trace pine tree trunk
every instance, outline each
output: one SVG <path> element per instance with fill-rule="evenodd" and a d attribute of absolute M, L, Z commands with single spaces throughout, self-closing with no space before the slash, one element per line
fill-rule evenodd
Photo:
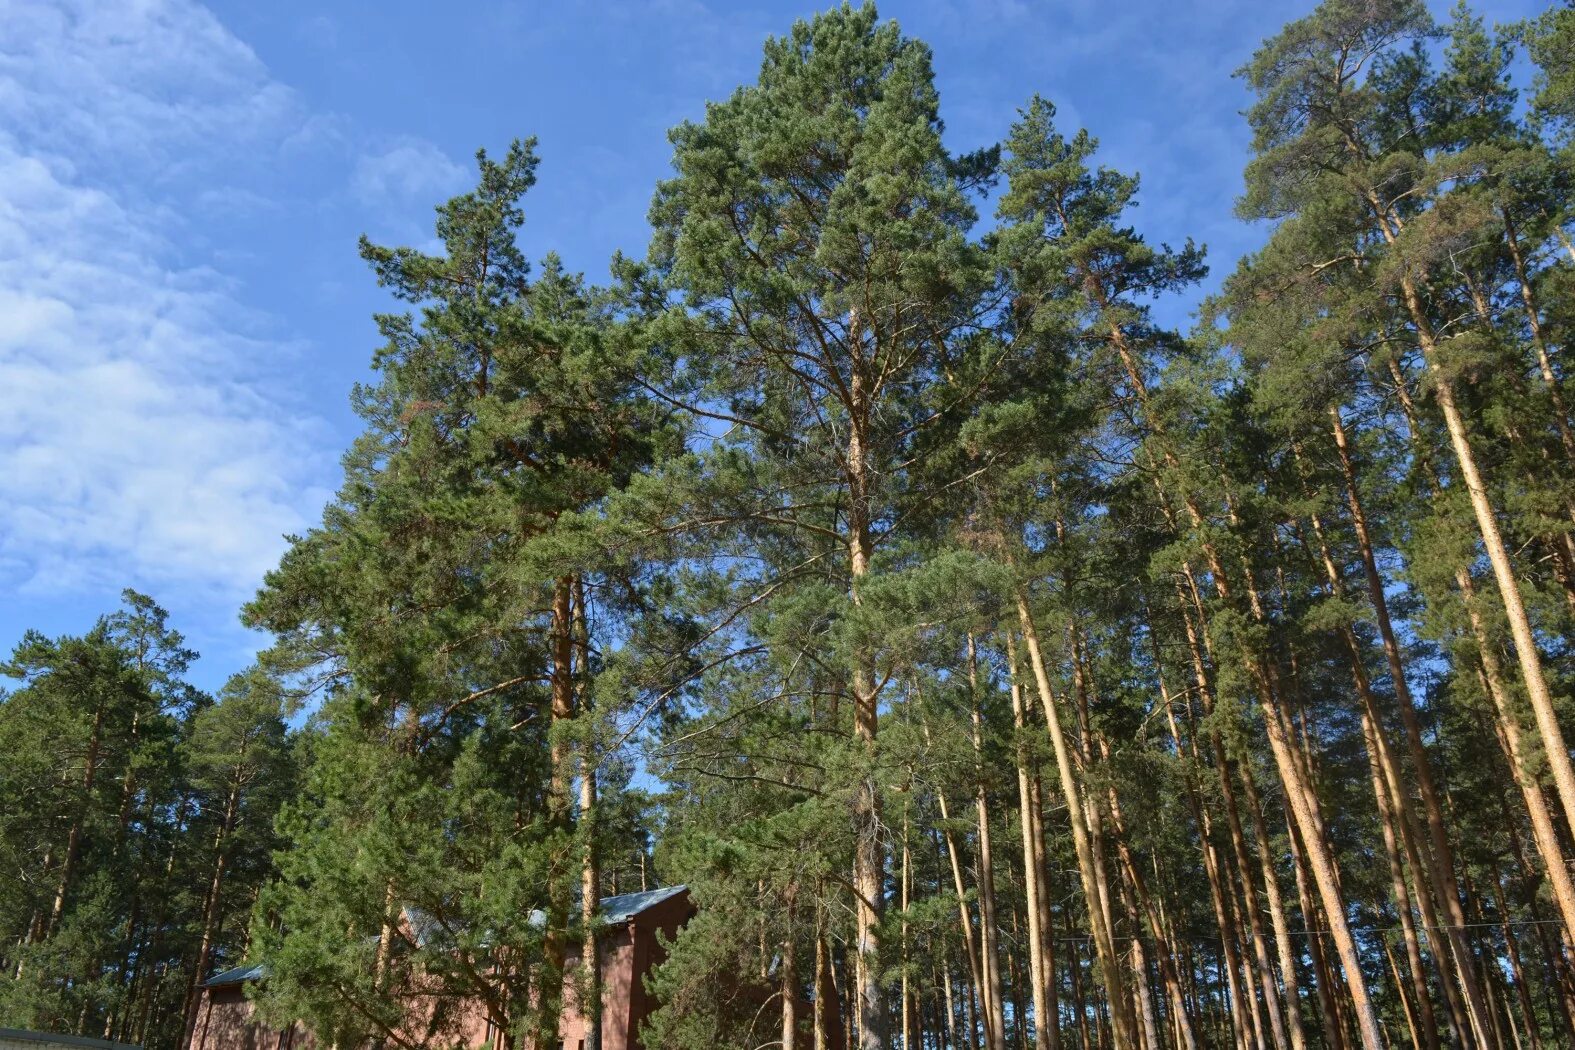
<path fill-rule="evenodd" d="M 1521 1018 L 1521 1025 L 1526 1031 L 1531 1050 L 1540 1050 L 1541 1043 L 1535 1010 L 1530 997 L 1530 991 L 1516 937 L 1510 923 L 1510 912 L 1502 884 L 1500 871 L 1496 859 L 1491 873 L 1494 899 L 1500 920 L 1500 932 L 1503 937 L 1517 995 L 1517 1005 Z"/>
<path fill-rule="evenodd" d="M 1264 998 L 1272 1007 L 1275 994 L 1272 971 L 1263 959 L 1262 931 L 1253 908 L 1253 893 L 1230 769 L 1231 765 L 1221 734 L 1215 729 L 1210 732 L 1210 741 L 1221 797 L 1226 813 L 1236 866 L 1244 893 L 1244 910 L 1249 910 L 1250 934 L 1259 963 L 1258 971 L 1264 981 Z M 1193 582 L 1190 589 L 1176 588 L 1194 674 L 1194 684 L 1206 716 L 1214 711 L 1213 693 L 1204 658 L 1208 634 L 1194 626 L 1194 614 L 1201 621 L 1203 609 Z M 1264 1020 L 1258 999 L 1245 991 L 1246 1004 L 1242 1011 L 1243 1033 L 1259 1046 L 1263 1044 Z M 1294 1010 L 1294 969 L 1290 969 L 1286 987 L 1293 1004 L 1290 1020 L 1290 1035 L 1297 1050 L 1306 1044 L 1299 1017 Z M 1265 873 L 1267 883 L 1276 898 L 1278 894 L 1271 865 Z M 1243 957 L 1239 963 L 1248 989 L 1252 986 L 1247 962 Z M 1233 897 L 1228 878 L 1222 880 L 1221 891 L 1228 901 Z M 1242 775 L 1252 792 L 1250 771 L 1243 768 Z M 1183 566 L 1187 581 L 1192 582 L 1191 566 Z M 1232 866 L 1227 862 L 1220 866 L 1221 872 L 1228 872 Z M 1284 1034 L 1277 1034 L 1278 1045 L 1284 1045 Z M 1231 955 L 1240 951 L 1233 946 Z"/>
<path fill-rule="evenodd" d="M 397 918 L 397 901 L 396 886 L 391 878 L 385 882 L 381 914 L 381 920 L 373 967 L 373 989 L 380 991 L 386 989 L 392 960 L 393 947 Z"/>
<path fill-rule="evenodd" d="M 1293 1050 L 1305 1050 L 1307 1045 L 1305 1030 L 1301 1016 L 1299 983 L 1279 879 L 1270 850 L 1267 826 L 1254 775 L 1248 763 L 1237 764 L 1239 776 L 1247 796 L 1247 809 L 1252 822 L 1276 946 L 1286 1005 L 1286 1022 Z"/>
<path fill-rule="evenodd" d="M 1556 1013 L 1563 1030 L 1575 1031 L 1575 986 L 1571 980 L 1570 961 L 1557 946 L 1557 933 L 1551 928 L 1559 924 L 1544 919 L 1538 896 L 1538 889 L 1541 879 L 1538 869 L 1528 862 L 1520 838 L 1518 823 L 1513 814 L 1506 791 L 1499 794 L 1500 811 L 1503 816 L 1511 853 L 1523 885 L 1523 905 L 1531 920 L 1531 928 L 1542 957 L 1545 995 L 1551 1004 L 1549 1011 L 1550 1016 Z"/>
<path fill-rule="evenodd" d="M 1242 895 L 1243 909 L 1248 921 L 1248 936 L 1251 943 L 1252 959 L 1268 1021 L 1268 1032 L 1275 1048 L 1288 1046 L 1288 1035 L 1280 1007 L 1279 994 L 1273 967 L 1269 957 L 1268 938 L 1263 929 L 1252 873 L 1254 866 L 1248 854 L 1238 808 L 1229 780 L 1228 762 L 1220 762 L 1219 769 L 1227 827 Z"/>
<path fill-rule="evenodd" d="M 1348 506 L 1372 606 L 1392 680 L 1408 752 L 1417 781 L 1431 846 L 1431 857 L 1419 879 L 1425 875 L 1431 883 L 1432 894 L 1447 923 L 1444 940 L 1472 1025 L 1480 1038 L 1486 1029 L 1481 987 L 1469 941 L 1454 875 L 1454 858 L 1429 757 L 1422 740 L 1420 725 L 1388 609 L 1388 602 L 1378 568 L 1344 425 L 1337 406 L 1330 406 L 1331 429 L 1342 470 Z M 1403 822 L 1410 823 L 1408 799 L 1391 784 L 1391 801 Z"/>
<path fill-rule="evenodd" d="M 1322 934 L 1319 930 L 1319 911 L 1307 883 L 1306 864 L 1299 833 L 1289 812 L 1289 801 L 1285 800 L 1287 830 L 1300 908 L 1304 927 L 1309 930 L 1307 941 L 1309 953 L 1316 976 L 1315 984 L 1320 1004 L 1320 1017 L 1323 1025 L 1325 1046 L 1332 1050 L 1345 1050 L 1346 1044 L 1338 1010 L 1337 988 L 1324 951 Z"/>
<path fill-rule="evenodd" d="M 595 741 L 588 736 L 581 742 L 578 831 L 582 843 L 581 862 L 581 952 L 582 1004 L 580 1010 L 586 1032 L 583 1050 L 601 1050 L 602 1038 L 603 995 L 599 945 L 598 916 L 601 895 L 600 844 L 598 840 L 598 761 Z M 590 677 L 589 614 L 583 577 L 576 575 L 573 580 L 571 631 L 572 640 L 576 715 L 588 715 L 591 706 Z"/>
<path fill-rule="evenodd" d="M 136 791 L 136 768 L 135 755 L 141 731 L 141 713 L 140 709 L 133 713 L 127 744 L 127 752 L 128 758 L 122 780 L 117 816 L 117 832 L 114 852 L 117 857 L 123 852 L 129 834 L 132 807 Z"/>
<path fill-rule="evenodd" d="M 854 806 L 856 837 L 854 854 L 855 942 L 860 961 L 856 990 L 860 1050 L 884 1050 L 887 1018 L 879 971 L 879 925 L 884 902 L 884 859 L 880 836 L 880 799 L 872 769 L 856 788 Z M 860 604 L 860 582 L 868 575 L 873 546 L 870 532 L 869 483 L 864 436 L 869 405 L 863 374 L 861 327 L 856 309 L 849 321 L 850 364 L 848 445 L 846 453 L 848 492 L 848 540 L 851 599 L 855 605 Z M 853 655 L 852 678 L 855 705 L 854 732 L 870 763 L 874 761 L 877 733 L 878 695 L 868 652 L 860 651 Z"/>
<path fill-rule="evenodd" d="M 980 1031 L 985 1027 L 981 1019 L 982 1009 L 982 998 L 979 994 L 976 985 L 963 988 L 963 1002 L 965 1017 L 969 1033 L 969 1041 L 971 1046 L 978 1045 Z M 985 1033 L 986 1040 L 989 1033 Z"/>
<path fill-rule="evenodd" d="M 971 634 L 967 640 L 967 662 L 971 702 L 972 742 L 975 755 L 974 799 L 978 832 L 978 869 L 976 881 L 979 896 L 983 989 L 986 995 L 986 1017 L 992 1046 L 1005 1047 L 1005 1005 L 1003 999 L 1003 983 L 1000 970 L 999 923 L 996 907 L 991 825 L 982 764 L 982 717 L 977 670 L 977 654 L 974 640 Z"/>
<path fill-rule="evenodd" d="M 1016 598 L 1019 622 L 1040 697 L 1057 763 L 1063 797 L 1067 805 L 1080 875 L 1089 912 L 1101 977 L 1109 997 L 1112 1033 L 1116 1050 L 1138 1050 L 1138 1034 L 1130 1013 L 1120 961 L 1102 902 L 1089 833 L 1081 817 L 1087 812 L 1075 775 L 1071 748 L 1063 730 L 1025 591 L 1019 589 Z"/>
<path fill-rule="evenodd" d="M 1521 791 L 1533 829 L 1533 838 L 1552 886 L 1567 940 L 1575 944 L 1575 883 L 1570 878 L 1548 806 L 1521 737 L 1520 723 L 1508 696 L 1508 680 L 1478 605 L 1475 585 L 1467 568 L 1457 567 L 1454 574 L 1478 653 L 1485 690 L 1494 705 L 1498 727 L 1514 780 Z M 1391 359 L 1388 364 L 1399 403 L 1406 417 L 1412 445 L 1429 478 L 1435 499 L 1442 493 L 1442 480 L 1422 447 L 1414 407 L 1398 364 Z"/>
<path fill-rule="evenodd" d="M 1258 655 L 1249 651 L 1243 654 L 1244 669 L 1263 711 L 1270 747 L 1296 823 L 1302 830 L 1308 862 L 1325 909 L 1335 947 L 1344 968 L 1364 1050 L 1382 1050 L 1383 1043 L 1347 919 L 1317 797 L 1290 744 L 1290 733 L 1279 704 L 1274 676 Z M 1149 406 L 1143 377 L 1119 327 L 1112 325 L 1112 343 L 1146 412 Z M 1218 596 L 1229 605 L 1232 597 L 1229 582 L 1213 545 L 1205 539 L 1203 547 Z M 1206 522 L 1191 494 L 1184 491 L 1181 495 L 1194 529 L 1203 532 Z M 1262 621 L 1261 607 L 1249 577 L 1248 595 L 1255 620 Z M 1164 427 L 1149 413 L 1149 424 L 1157 437 L 1165 437 Z M 1179 466 L 1176 455 L 1166 446 L 1163 456 L 1173 469 Z M 1156 472 L 1155 483 L 1160 489 L 1163 504 L 1163 488 Z"/>
<path fill-rule="evenodd" d="M 1026 1042 L 1026 1011 L 1022 996 L 1022 990 L 1025 984 L 1018 961 L 1019 957 L 1016 952 L 1008 952 L 1006 956 L 1007 964 L 1007 986 L 1010 990 L 1011 1000 L 1011 1015 L 1013 1019 L 1013 1050 L 1025 1050 Z M 1009 943 L 1020 942 L 1024 931 L 1020 915 L 1016 908 L 1009 906 L 1011 921 Z"/>
<path fill-rule="evenodd" d="M 1273 698 L 1273 685 L 1265 670 L 1254 661 L 1251 671 L 1263 702 L 1267 735 L 1295 822 L 1301 832 L 1303 847 L 1342 968 L 1356 1015 L 1358 1032 L 1365 1050 L 1383 1050 L 1384 1044 L 1368 994 L 1355 943 L 1345 913 L 1329 842 L 1324 834 L 1316 797 L 1292 748 L 1290 730 Z"/>
<path fill-rule="evenodd" d="M 588 759 L 582 767 L 580 794 L 580 833 L 583 838 L 581 885 L 581 928 L 582 932 L 581 965 L 583 995 L 580 1012 L 585 1024 L 584 1050 L 601 1050 L 602 1008 L 602 987 L 597 923 L 600 897 L 600 872 L 596 842 L 596 771 Z"/>
<path fill-rule="evenodd" d="M 1063 911 L 1066 927 L 1066 933 L 1070 963 L 1071 989 L 1081 1050 L 1093 1050 L 1094 1043 L 1089 1027 L 1087 998 L 1084 993 L 1081 954 L 1078 947 L 1079 940 L 1075 935 L 1071 910 Z"/>
<path fill-rule="evenodd" d="M 1344 906 L 1332 851 L 1310 775 L 1292 744 L 1293 732 L 1280 703 L 1276 672 L 1259 655 L 1248 650 L 1244 655 L 1244 668 L 1258 698 L 1264 718 L 1267 738 L 1296 823 L 1301 830 L 1304 850 L 1348 987 L 1351 1007 L 1355 1011 L 1357 1030 L 1365 1050 L 1382 1050 L 1383 1042 Z M 1203 544 L 1216 590 L 1223 601 L 1230 602 L 1231 590 L 1221 564 L 1210 543 Z M 1247 594 L 1254 621 L 1263 622 L 1261 605 L 1249 575 Z M 1200 513 L 1189 505 L 1196 524 L 1202 525 Z"/>
<path fill-rule="evenodd" d="M 1387 784 L 1379 767 L 1377 733 L 1370 710 L 1364 708 L 1361 719 L 1370 768 L 1370 773 L 1389 870 L 1396 914 L 1400 923 L 1407 964 L 1408 982 L 1397 981 L 1397 994 L 1401 997 L 1408 1019 L 1416 1010 L 1420 1027 L 1411 1023 L 1416 1050 L 1437 1050 L 1439 1043 L 1420 945 L 1412 911 L 1412 904 L 1397 843 L 1396 826 L 1397 821 Z M 1410 983 L 1413 1000 L 1406 997 L 1406 983 Z"/>
<path fill-rule="evenodd" d="M 1484 687 L 1494 703 L 1498 716 L 1497 726 L 1501 743 L 1510 767 L 1512 777 L 1521 791 L 1530 821 L 1533 839 L 1544 862 L 1544 866 L 1563 925 L 1566 942 L 1575 943 L 1575 883 L 1563 858 L 1562 847 L 1544 794 L 1532 771 L 1517 717 L 1506 694 L 1497 657 L 1489 645 L 1479 649 Z M 1474 628 L 1480 625 L 1479 615 L 1471 611 Z"/>
<path fill-rule="evenodd" d="M 574 748 L 565 730 L 575 716 L 576 676 L 574 666 L 573 577 L 558 577 L 553 586 L 550 632 L 552 659 L 549 706 L 549 759 L 551 768 L 547 804 L 549 823 L 566 836 L 572 833 L 571 813 L 573 809 L 571 760 Z M 548 1047 L 556 1043 L 562 1006 L 568 921 L 572 897 L 570 874 L 566 871 L 550 875 L 546 921 L 535 1014 L 536 1024 L 531 1046 Z"/>
<path fill-rule="evenodd" d="M 1441 930 L 1426 887 L 1421 884 L 1424 872 L 1406 809 L 1406 795 L 1395 762 L 1378 731 L 1379 715 L 1358 639 L 1349 625 L 1343 625 L 1339 632 L 1346 648 L 1354 686 L 1360 702 L 1360 715 L 1373 792 L 1390 872 L 1392 893 L 1406 951 L 1407 967 L 1425 1044 L 1431 1050 L 1438 1048 L 1438 1035 L 1413 913 L 1411 894 L 1405 878 L 1400 845 L 1403 841 L 1405 856 L 1418 880 L 1418 901 L 1430 941 Z M 1330 593 L 1338 599 L 1345 598 L 1343 582 L 1332 557 L 1319 515 L 1309 516 Z M 1455 1043 L 1462 1041 L 1457 1001 L 1447 973 L 1443 973 Z M 1359 541 L 1365 543 L 1365 528 L 1358 526 Z M 1364 546 L 1364 555 L 1370 557 L 1372 548 Z M 1343 431 L 1337 438 L 1343 451 Z M 1347 483 L 1355 480 L 1347 469 Z M 1433 887 L 1438 890 L 1440 880 L 1434 880 Z M 1396 691 L 1405 690 L 1402 680 Z M 1407 1001 L 1407 1015 L 1413 1010 Z M 1381 616 L 1387 626 L 1387 614 Z"/>
<path fill-rule="evenodd" d="M 1222 961 L 1233 1037 L 1238 1050 L 1246 1050 L 1250 1042 L 1256 1044 L 1253 1024 L 1237 984 L 1239 936 L 1231 907 L 1231 897 L 1222 868 L 1224 863 L 1216 847 L 1211 820 L 1202 800 L 1195 770 L 1204 765 L 1192 731 L 1185 745 L 1174 713 L 1175 698 L 1168 688 L 1151 619 L 1150 631 L 1161 698 L 1166 710 L 1169 729 L 1178 758 L 1190 758 L 1186 776 L 1188 801 L 1198 832 L 1211 899 L 1220 935 Z M 1200 692 L 1206 692 L 1207 676 L 1190 622 L 1183 607 L 1189 646 Z M 1192 729 L 1189 709 L 1188 714 L 1189 729 Z"/>
<path fill-rule="evenodd" d="M 76 813 L 69 829 L 60 872 L 48 920 L 37 939 L 41 941 L 56 932 L 62 919 L 73 883 L 80 857 L 82 835 L 98 770 L 106 705 L 101 701 L 96 710 L 87 750 L 81 789 L 81 800 L 76 808 Z"/>
<path fill-rule="evenodd" d="M 1160 1050 L 1159 1014 L 1148 978 L 1148 964 L 1141 938 L 1133 938 L 1130 955 L 1139 1026 L 1145 1050 Z M 1122 882 L 1124 904 L 1136 907 L 1127 897 L 1126 891 L 1131 887 Z"/>
<path fill-rule="evenodd" d="M 828 998 L 835 998 L 830 986 L 830 955 L 825 938 L 825 907 L 817 899 L 816 910 L 814 994 L 812 1023 L 813 1027 L 813 1050 L 831 1050 L 829 1024 Z"/>
<path fill-rule="evenodd" d="M 1015 641 L 1009 631 L 1006 636 L 1007 662 L 1016 742 L 1014 757 L 1017 774 L 1025 883 L 1025 905 L 1028 917 L 1030 978 L 1034 1025 L 1034 1045 L 1037 1050 L 1059 1050 L 1059 1036 L 1055 1020 L 1049 1006 L 1049 978 L 1045 955 L 1045 924 L 1048 914 L 1042 910 L 1045 899 L 1041 886 L 1044 875 L 1041 854 L 1040 832 L 1035 816 L 1037 805 L 1032 785 L 1034 773 L 1029 757 L 1026 735 L 1028 727 L 1020 682 Z"/>
<path fill-rule="evenodd" d="M 1406 1023 L 1412 1048 L 1419 1048 L 1423 1046 L 1423 1036 L 1419 1028 L 1411 997 L 1406 994 L 1406 987 L 1408 980 L 1401 972 L 1387 940 L 1381 940 L 1381 947 L 1391 975 Z M 1431 1036 L 1436 1042 L 1436 1032 Z"/>
<path fill-rule="evenodd" d="M 942 970 L 943 993 L 945 998 L 945 1021 L 948 1045 L 954 1048 L 960 1046 L 956 1033 L 956 1005 L 952 986 L 950 970 L 943 965 Z M 968 1043 L 972 1044 L 971 1037 Z"/>
<path fill-rule="evenodd" d="M 1466 423 L 1455 399 L 1453 379 L 1439 359 L 1439 350 L 1413 276 L 1402 270 L 1400 281 L 1402 294 L 1413 323 L 1420 348 L 1433 381 L 1434 397 L 1440 408 L 1462 480 L 1466 488 L 1506 614 L 1524 682 L 1552 776 L 1568 826 L 1575 828 L 1575 772 L 1543 670 L 1541 657 L 1488 490 L 1480 474 Z M 1384 239 L 1392 248 L 1397 240 L 1386 213 L 1374 196 L 1371 202 Z"/>
<path fill-rule="evenodd" d="M 189 1040 L 195 1007 L 199 999 L 201 983 L 206 972 L 216 929 L 223 882 L 228 860 L 227 845 L 237 817 L 240 794 L 240 780 L 238 774 L 232 781 L 220 827 L 214 839 L 214 861 L 204 902 L 201 934 L 196 959 L 189 977 L 182 1008 L 181 1027 L 184 1039 Z"/>
<path fill-rule="evenodd" d="M 1037 884 L 1038 897 L 1037 908 L 1040 919 L 1041 950 L 1046 1006 L 1045 1023 L 1053 1050 L 1060 1050 L 1062 1043 L 1060 1028 L 1060 1008 L 1054 936 L 1053 899 L 1049 864 L 1045 842 L 1043 784 L 1037 773 L 1030 782 L 1033 857 L 1038 875 Z M 1028 705 L 1025 701 L 1025 719 Z"/>
<path fill-rule="evenodd" d="M 1498 965 L 1489 971 L 1486 989 L 1491 1036 L 1499 1046 L 1508 1046 L 1519 1042 L 1512 1029 L 1512 1015 L 1508 1005 L 1502 966 Z M 1467 917 L 1475 927 L 1484 928 L 1491 926 L 1483 909 L 1483 897 L 1473 889 L 1471 876 L 1468 870 L 1463 880 L 1466 899 L 1473 908 Z"/>
<path fill-rule="evenodd" d="M 910 801 L 905 798 L 904 804 L 900 869 L 900 909 L 902 914 L 900 936 L 901 994 L 900 1002 L 902 1050 L 911 1050 L 914 1046 L 914 1007 L 911 974 L 909 911 L 911 900 L 912 878 L 912 862 L 910 842 Z"/>
<path fill-rule="evenodd" d="M 780 987 L 781 1003 L 781 1027 L 780 1038 L 782 1050 L 796 1050 L 799 1044 L 797 1036 L 799 991 L 793 928 L 795 913 L 794 893 L 790 890 L 786 895 L 784 902 L 788 933 L 781 946 Z M 585 1050 L 591 1050 L 588 1042 Z"/>
<path fill-rule="evenodd" d="M 1108 790 L 1117 854 L 1123 870 L 1123 884 L 1129 897 L 1129 910 L 1144 917 L 1155 944 L 1158 969 L 1170 1003 L 1174 1025 L 1186 1050 L 1195 1050 L 1197 1043 L 1186 1008 L 1175 963 L 1177 955 L 1168 937 L 1168 932 L 1149 891 L 1147 883 L 1128 845 L 1124 821 L 1117 791 L 1112 783 Z M 1134 939 L 1135 965 L 1141 967 L 1140 973 L 1146 973 L 1147 967 L 1140 939 Z M 1101 739 L 1101 748 L 1106 750 L 1107 746 Z"/>
<path fill-rule="evenodd" d="M 1073 740 L 1072 754 L 1076 779 L 1079 784 L 1087 784 L 1093 759 L 1089 711 L 1097 696 L 1097 685 L 1084 662 L 1081 629 L 1074 616 L 1067 624 L 1067 651 L 1070 658 L 1076 731 Z M 1112 890 L 1106 861 L 1105 818 L 1102 800 L 1099 793 L 1085 791 L 1083 797 L 1084 811 L 1103 921 L 1114 945 L 1120 944 L 1116 939 L 1115 894 Z M 1133 988 L 1131 1001 L 1122 1005 L 1134 1024 L 1136 1034 L 1142 1035 L 1137 1014 L 1139 989 Z M 1064 535 L 1061 523 L 1057 518 L 1057 532 Z M 1073 583 L 1068 579 L 1069 592 Z"/>
<path fill-rule="evenodd" d="M 955 835 L 950 826 L 951 818 L 947 797 L 943 791 L 936 789 L 937 803 L 943 823 L 943 833 L 958 906 L 959 924 L 963 939 L 970 977 L 970 988 L 983 994 L 982 969 L 971 914 L 968 909 L 962 863 Z M 987 1022 L 985 1033 L 987 1050 L 1002 1050 L 1001 1044 L 996 1042 L 991 1026 Z M 969 1028 L 969 1043 L 974 1044 L 976 1027 L 970 1019 Z M 930 738 L 927 725 L 924 729 L 927 744 Z"/>

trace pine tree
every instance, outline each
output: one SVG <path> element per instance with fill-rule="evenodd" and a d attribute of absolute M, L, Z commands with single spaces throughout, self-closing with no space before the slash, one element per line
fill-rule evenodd
<path fill-rule="evenodd" d="M 663 317 L 659 337 L 674 344 L 694 372 L 684 393 L 696 414 L 726 428 L 711 455 L 702 517 L 730 520 L 765 546 L 783 542 L 803 553 L 803 569 L 781 571 L 815 580 L 821 601 L 833 600 L 850 619 L 885 566 L 885 550 L 898 514 L 924 501 L 909 485 L 907 467 L 930 425 L 954 408 L 927 396 L 977 317 L 988 276 L 982 252 L 966 235 L 975 215 L 969 197 L 987 170 L 989 157 L 954 158 L 944 149 L 928 50 L 877 19 L 874 7 L 843 7 L 802 23 L 767 44 L 759 82 L 708 108 L 705 121 L 673 130 L 675 176 L 660 186 L 653 207 L 652 268 L 677 305 Z M 880 707 L 888 682 L 876 644 L 832 625 L 845 639 L 831 688 L 846 691 L 862 770 L 854 793 L 856 840 L 853 862 L 858 1039 L 865 1048 L 885 1046 L 888 1015 L 882 943 L 888 849 L 883 839 L 878 731 Z"/>
<path fill-rule="evenodd" d="M 274 659 L 325 687 L 304 795 L 282 825 L 289 844 L 256 922 L 260 958 L 270 967 L 264 1005 L 277 1017 L 305 1017 L 324 1039 L 373 1038 L 404 1044 L 445 1037 L 458 1022 L 460 1000 L 478 1001 L 495 1029 L 539 1044 L 557 1033 L 573 899 L 599 897 L 591 816 L 599 758 L 587 710 L 595 668 L 587 584 L 604 567 L 579 520 L 661 448 L 668 414 L 639 396 L 629 342 L 613 338 L 613 318 L 599 297 L 549 255 L 534 279 L 516 239 L 537 162 L 532 142 L 516 142 L 501 161 L 478 154 L 479 186 L 437 209 L 441 255 L 361 244 L 380 282 L 422 313 L 380 315 L 379 382 L 354 394 L 367 428 L 346 461 L 346 484 L 319 528 L 297 540 L 247 615 L 282 638 Z M 417 993 L 441 1004 L 411 1025 L 404 1013 Z M 586 827 L 575 847 L 577 808 Z"/>
<path fill-rule="evenodd" d="M 244 940 L 246 919 L 258 885 L 272 873 L 270 827 L 274 811 L 293 783 L 284 725 L 277 714 L 256 724 L 278 744 L 267 787 L 237 789 L 229 832 L 224 897 L 210 897 L 215 860 L 206 847 L 223 823 L 223 797 L 216 798 L 207 763 L 221 761 L 222 745 L 208 728 L 230 720 L 185 679 L 195 655 L 168 623 L 168 613 L 147 596 L 127 590 L 120 610 L 101 618 L 85 636 L 51 639 L 29 633 L 6 668 L 24 684 L 0 700 L 0 744 L 5 758 L 4 789 L 35 804 L 8 809 L 0 828 L 8 866 L 19 875 L 0 895 L 7 979 L 0 986 L 0 1017 L 8 1024 L 173 1047 L 181 1043 L 187 992 L 204 973 L 206 958 L 234 958 Z"/>

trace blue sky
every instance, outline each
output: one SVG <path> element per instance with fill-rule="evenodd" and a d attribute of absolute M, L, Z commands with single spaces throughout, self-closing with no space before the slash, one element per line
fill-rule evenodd
<path fill-rule="evenodd" d="M 338 456 L 357 431 L 346 400 L 377 342 L 370 314 L 389 305 L 355 254 L 356 236 L 420 245 L 430 238 L 431 205 L 467 186 L 476 147 L 501 150 L 513 136 L 540 137 L 540 183 L 527 200 L 526 249 L 535 257 L 550 249 L 598 280 L 612 251 L 643 252 L 650 190 L 668 169 L 667 129 L 756 75 L 761 41 L 822 4 L 690 0 L 464 3 L 133 0 L 0 0 L 0 647 L 7 651 L 29 626 L 54 634 L 84 630 L 128 585 L 154 594 L 203 656 L 196 679 L 214 689 L 264 641 L 240 628 L 235 614 L 283 549 L 283 533 L 308 529 L 338 481 Z M 1312 5 L 1241 0 L 888 0 L 880 10 L 933 47 L 949 144 L 959 150 L 995 142 L 1034 91 L 1055 101 L 1064 127 L 1087 126 L 1101 141 L 1103 162 L 1144 176 L 1138 227 L 1151 239 L 1205 241 L 1219 276 L 1261 236 L 1231 217 L 1247 147 L 1242 88 L 1229 77 L 1260 40 Z M 1476 6 L 1492 22 L 1518 18 L 1544 7 L 1534 0 L 1494 0 Z"/>

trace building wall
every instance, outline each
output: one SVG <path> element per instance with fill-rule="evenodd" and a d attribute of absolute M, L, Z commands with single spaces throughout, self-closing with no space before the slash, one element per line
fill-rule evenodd
<path fill-rule="evenodd" d="M 315 1041 L 309 1031 L 298 1025 L 285 1029 L 270 1029 L 254 1018 L 255 1006 L 245 996 L 243 983 L 204 989 L 203 1004 L 196 1019 L 190 1044 L 191 1050 L 315 1050 Z"/>
<path fill-rule="evenodd" d="M 644 985 L 645 975 L 666 956 L 657 939 L 658 932 L 670 940 L 693 913 L 687 894 L 680 894 L 646 908 L 623 925 L 602 932 L 599 955 L 602 974 L 602 1050 L 643 1050 L 638 1037 L 639 1027 L 655 1007 Z M 246 997 L 244 983 L 205 988 L 203 1001 L 187 1050 L 315 1050 L 315 1041 L 302 1026 L 282 1030 L 266 1029 L 254 1018 L 254 1006 Z M 414 1043 L 427 1046 L 476 1048 L 502 1045 L 479 1006 L 449 1004 L 440 1033 L 431 1033 L 439 1005 L 429 996 L 413 1000 L 404 1030 Z M 581 1050 L 587 1026 L 575 998 L 579 961 L 576 947 L 572 946 L 567 968 L 565 1000 L 559 1027 L 559 1046 L 539 1050 Z M 0 1050 L 40 1050 L 37 1044 L 14 1048 L 0 1045 Z"/>
<path fill-rule="evenodd" d="M 634 925 L 604 930 L 599 945 L 602 1008 L 600 1022 L 603 1050 L 633 1050 L 638 1044 L 631 1042 L 631 991 L 635 969 Z M 559 1027 L 559 1048 L 581 1050 L 589 1026 L 579 1003 L 580 966 L 578 958 L 573 958 L 567 964 L 565 996 Z"/>
<path fill-rule="evenodd" d="M 623 1041 L 621 1045 L 607 1044 L 603 1050 L 641 1050 L 639 1027 L 657 1006 L 645 986 L 645 979 L 652 969 L 666 959 L 666 952 L 659 942 L 658 935 L 670 941 L 675 937 L 679 929 L 694 914 L 695 908 L 686 892 L 656 904 L 635 916 L 632 923 L 631 958 L 627 980 L 628 993 L 624 998 L 628 1012 L 623 1024 Z"/>

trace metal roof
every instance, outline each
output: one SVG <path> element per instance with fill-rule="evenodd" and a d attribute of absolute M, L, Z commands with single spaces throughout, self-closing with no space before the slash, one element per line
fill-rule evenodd
<path fill-rule="evenodd" d="M 683 885 L 675 886 L 603 898 L 599 903 L 602 921 L 609 923 L 625 922 L 652 907 L 687 891 L 687 887 Z"/>
<path fill-rule="evenodd" d="M 235 984 L 258 979 L 265 975 L 263 964 L 257 963 L 233 967 L 216 973 L 202 984 L 206 987 L 211 987 Z"/>
<path fill-rule="evenodd" d="M 403 913 L 417 947 L 424 948 L 437 936 L 448 932 L 436 918 L 424 910 L 410 906 L 404 906 Z"/>

